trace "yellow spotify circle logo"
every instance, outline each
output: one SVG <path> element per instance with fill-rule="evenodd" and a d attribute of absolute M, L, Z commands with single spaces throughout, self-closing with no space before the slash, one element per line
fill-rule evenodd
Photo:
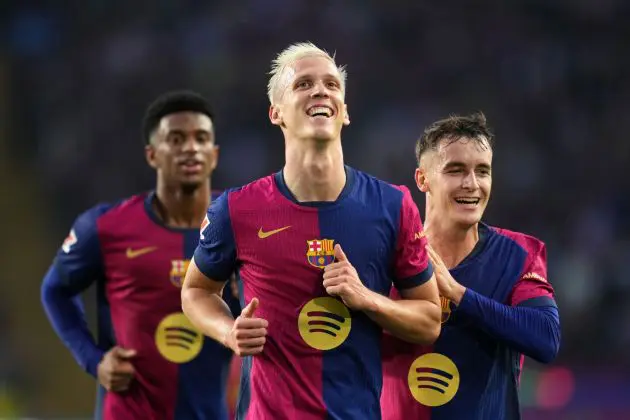
<path fill-rule="evenodd" d="M 414 398 L 420 403 L 426 406 L 434 407 L 443 405 L 447 403 L 454 397 L 458 390 L 460 379 L 459 372 L 455 364 L 447 357 L 441 354 L 435 353 L 428 353 L 417 358 L 411 365 L 408 375 L 408 382 L 410 390 Z"/>
<path fill-rule="evenodd" d="M 155 334 L 156 345 L 159 351 L 165 359 L 175 363 L 185 363 L 195 358 L 201 350 L 203 343 L 203 335 L 198 332 L 183 313 L 173 313 L 164 318 L 157 327 Z"/>
<path fill-rule="evenodd" d="M 336 299 L 331 297 L 319 297 L 312 300 L 305 304 L 300 313 L 298 320 L 298 328 L 301 336 L 308 345 L 319 350 L 330 350 L 335 348 L 342 344 L 347 338 L 351 329 L 351 318 L 349 310 L 343 303 Z"/>

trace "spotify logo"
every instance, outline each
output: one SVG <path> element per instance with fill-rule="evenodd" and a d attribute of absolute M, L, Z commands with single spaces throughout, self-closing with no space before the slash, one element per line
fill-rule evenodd
<path fill-rule="evenodd" d="M 336 299 L 331 297 L 320 297 L 312 300 L 305 304 L 300 313 L 298 319 L 298 328 L 301 336 L 308 345 L 319 350 L 330 350 L 335 348 L 342 344 L 347 338 L 350 332 L 351 326 L 351 318 L 349 310 L 343 303 Z"/>
<path fill-rule="evenodd" d="M 185 363 L 195 358 L 201 350 L 203 343 L 203 335 L 198 332 L 192 325 L 183 313 L 173 313 L 164 318 L 157 327 L 155 335 L 156 346 L 164 358 L 175 363 Z"/>
<path fill-rule="evenodd" d="M 413 397 L 420 403 L 427 406 L 434 407 L 443 405 L 447 403 L 454 397 L 458 390 L 460 381 L 459 372 L 455 364 L 447 357 L 441 354 L 435 353 L 428 353 L 417 358 L 411 365 L 408 375 L 408 384 Z"/>

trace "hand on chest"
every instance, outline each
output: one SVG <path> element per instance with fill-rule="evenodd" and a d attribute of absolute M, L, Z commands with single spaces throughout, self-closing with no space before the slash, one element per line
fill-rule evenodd
<path fill-rule="evenodd" d="M 379 224 L 375 220 L 357 215 L 351 219 L 332 215 L 328 217 L 277 217 L 250 216 L 235 224 L 235 235 L 238 259 L 242 269 L 258 278 L 272 281 L 279 276 L 283 276 L 289 273 L 295 278 L 295 282 L 321 282 L 324 267 L 335 261 L 334 250 L 335 244 L 340 244 L 363 282 L 371 289 L 383 287 L 381 283 L 391 282 L 389 275 L 395 244 L 395 235 L 382 228 L 378 228 Z"/>

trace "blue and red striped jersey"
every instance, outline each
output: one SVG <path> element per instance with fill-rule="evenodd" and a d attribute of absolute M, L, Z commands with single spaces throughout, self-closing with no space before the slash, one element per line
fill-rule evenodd
<path fill-rule="evenodd" d="M 232 352 L 216 342 L 206 338 L 192 326 L 181 310 L 181 284 L 199 239 L 199 229 L 178 229 L 165 226 L 154 213 L 151 204 L 155 193 L 132 196 L 116 205 L 98 205 L 79 216 L 53 262 L 59 280 L 46 280 L 43 288 L 60 291 L 60 308 L 67 307 L 64 297 L 73 299 L 96 280 L 98 295 L 98 344 L 90 342 L 85 328 L 85 324 L 71 308 L 65 313 L 54 308 L 54 299 L 44 299 L 47 310 L 58 331 L 81 365 L 94 376 L 103 353 L 114 345 L 136 350 L 137 354 L 131 361 L 136 372 L 130 388 L 122 393 L 100 393 L 98 417 L 108 420 L 145 419 L 227 419 L 226 382 Z M 226 287 L 223 297 L 237 315 L 240 309 L 238 301 Z M 63 325 L 63 317 L 77 318 Z"/>
<path fill-rule="evenodd" d="M 386 334 L 383 343 L 383 360 L 384 382 L 381 400 L 384 420 L 400 420 L 410 418 L 421 420 L 471 419 L 520 419 L 520 410 L 517 389 L 524 356 L 506 343 L 493 337 L 457 310 L 453 304 L 442 297 L 442 328 L 440 336 L 433 346 L 421 346 L 404 342 Z M 454 279 L 467 288 L 481 295 L 509 306 L 556 306 L 553 296 L 553 288 L 547 280 L 546 253 L 544 244 L 536 238 L 519 233 L 480 224 L 480 239 L 470 255 L 450 271 Z"/>
<path fill-rule="evenodd" d="M 327 419 L 380 419 L 379 399 L 382 385 L 381 352 L 381 328 L 364 313 L 350 310 L 338 299 L 328 296 L 323 286 L 323 268 L 334 260 L 334 244 L 340 244 L 364 284 L 371 290 L 387 296 L 393 283 L 399 289 L 415 287 L 431 278 L 432 270 L 426 252 L 419 214 L 407 188 L 391 185 L 346 166 L 347 181 L 339 197 L 333 202 L 298 203 L 288 189 L 280 172 L 224 194 L 210 206 L 194 259 L 201 271 L 213 281 L 224 281 L 236 267 L 239 273 L 242 307 L 256 297 L 261 301 L 255 315 L 269 322 L 267 341 L 262 354 L 244 358 L 237 419 L 297 419 L 304 420 Z"/>

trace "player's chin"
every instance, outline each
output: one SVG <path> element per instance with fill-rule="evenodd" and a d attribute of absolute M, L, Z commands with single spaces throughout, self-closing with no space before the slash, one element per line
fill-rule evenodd
<path fill-rule="evenodd" d="M 470 227 L 480 222 L 482 218 L 483 213 L 483 209 L 479 209 L 474 211 L 458 212 L 454 212 L 457 214 L 452 215 L 454 222 L 458 225 L 465 227 Z"/>
<path fill-rule="evenodd" d="M 201 182 L 201 181 L 209 178 L 212 172 L 205 168 L 202 169 L 198 169 L 193 171 L 180 171 L 177 175 L 178 179 L 182 182 Z"/>
<path fill-rule="evenodd" d="M 188 191 L 193 191 L 203 186 L 204 182 L 208 177 L 198 176 L 194 177 L 190 176 L 179 179 L 179 183 L 182 189 Z"/>
<path fill-rule="evenodd" d="M 311 131 L 311 133 L 309 137 L 322 142 L 331 141 L 339 136 L 339 132 L 333 127 L 314 127 Z"/>

